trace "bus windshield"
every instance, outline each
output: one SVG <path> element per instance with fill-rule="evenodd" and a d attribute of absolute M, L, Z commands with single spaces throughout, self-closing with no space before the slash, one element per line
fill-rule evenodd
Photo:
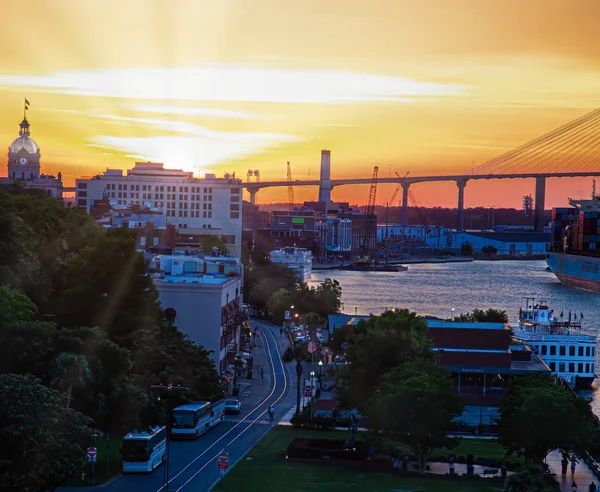
<path fill-rule="evenodd" d="M 143 462 L 148 461 L 149 457 L 148 450 L 149 440 L 143 440 L 127 439 L 123 441 L 123 461 L 128 462 Z"/>
<path fill-rule="evenodd" d="M 196 424 L 195 419 L 195 414 L 193 411 L 177 410 L 173 412 L 173 428 L 194 428 Z"/>

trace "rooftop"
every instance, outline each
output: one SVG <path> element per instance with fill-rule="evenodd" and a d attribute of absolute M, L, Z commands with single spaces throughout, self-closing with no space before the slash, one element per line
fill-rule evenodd
<path fill-rule="evenodd" d="M 154 281 L 171 283 L 188 284 L 210 284 L 215 285 L 222 284 L 233 278 L 233 277 L 220 274 L 217 275 L 196 273 L 179 275 L 166 275 L 159 273 L 151 275 Z"/>
<path fill-rule="evenodd" d="M 429 328 L 463 329 L 474 329 L 497 330 L 503 330 L 508 329 L 504 323 L 480 322 L 472 322 L 450 321 L 435 320 L 431 319 L 426 320 Z"/>

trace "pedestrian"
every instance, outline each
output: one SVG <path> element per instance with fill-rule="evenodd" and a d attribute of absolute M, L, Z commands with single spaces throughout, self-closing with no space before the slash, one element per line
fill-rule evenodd
<path fill-rule="evenodd" d="M 563 458 L 561 462 L 562 466 L 562 476 L 566 476 L 569 462 L 566 456 L 563 456 Z"/>
<path fill-rule="evenodd" d="M 597 488 L 595 483 L 593 482 L 589 485 L 588 490 L 588 492 L 596 492 Z"/>
<path fill-rule="evenodd" d="M 573 481 L 572 486 L 572 491 L 575 492 L 577 491 L 577 486 L 575 482 L 576 481 Z"/>
<path fill-rule="evenodd" d="M 577 461 L 575 457 L 573 455 L 571 463 L 571 473 L 574 474 L 575 472 Z"/>
<path fill-rule="evenodd" d="M 273 422 L 274 420 L 274 416 L 275 410 L 273 405 L 270 405 L 269 410 L 268 408 L 268 412 L 270 419 L 270 421 Z"/>
<path fill-rule="evenodd" d="M 264 369 L 262 366 L 260 370 L 261 378 L 262 379 L 264 379 Z"/>

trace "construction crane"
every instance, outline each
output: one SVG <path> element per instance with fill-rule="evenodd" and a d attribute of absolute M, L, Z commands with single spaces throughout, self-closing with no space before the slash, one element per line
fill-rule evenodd
<path fill-rule="evenodd" d="M 292 183 L 292 175 L 290 162 L 288 160 L 287 165 L 287 170 L 288 192 L 288 203 L 289 209 L 290 211 L 294 210 L 294 189 Z"/>
<path fill-rule="evenodd" d="M 357 261 L 357 263 L 367 263 L 370 261 L 373 251 L 373 245 L 375 236 L 373 232 L 376 228 L 375 205 L 377 188 L 378 172 L 378 166 L 374 166 L 373 175 L 369 193 L 365 226 L 362 231 L 361 244 L 361 256 Z"/>

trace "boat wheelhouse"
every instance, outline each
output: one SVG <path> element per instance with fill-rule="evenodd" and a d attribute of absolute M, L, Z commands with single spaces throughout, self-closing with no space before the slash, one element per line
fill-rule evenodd
<path fill-rule="evenodd" d="M 543 300 L 536 303 L 535 298 L 525 298 L 525 308 L 521 307 L 519 311 L 519 323 L 518 328 L 514 329 L 513 338 L 517 341 L 528 345 L 549 367 L 553 374 L 562 379 L 573 388 L 582 388 L 589 387 L 595 379 L 596 346 L 597 336 L 585 334 L 581 330 L 582 313 L 577 320 L 577 314 L 570 311 L 566 314 L 562 312 L 558 317 Z"/>

